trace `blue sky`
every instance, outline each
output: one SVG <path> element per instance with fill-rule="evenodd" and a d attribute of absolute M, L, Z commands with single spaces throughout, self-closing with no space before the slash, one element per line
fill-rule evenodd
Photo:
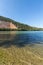
<path fill-rule="evenodd" d="M 0 15 L 3 16 L 13 19 L 19 22 L 27 24 L 32 26 L 39 27 L 43 27 L 43 0 L 0 0 Z"/>

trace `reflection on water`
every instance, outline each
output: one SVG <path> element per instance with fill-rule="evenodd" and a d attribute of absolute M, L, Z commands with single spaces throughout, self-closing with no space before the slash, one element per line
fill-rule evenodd
<path fill-rule="evenodd" d="M 6 45 L 10 46 L 11 45 L 21 46 L 20 47 L 24 46 L 28 44 L 37 43 L 43 43 L 43 32 L 37 32 L 39 31 L 33 32 L 35 31 L 29 32 L 31 31 L 25 32 L 27 31 L 23 32 L 24 31 L 20 32 L 22 31 L 17 32 L 19 31 L 13 31 L 11 32 L 0 32 L 0 46 Z"/>

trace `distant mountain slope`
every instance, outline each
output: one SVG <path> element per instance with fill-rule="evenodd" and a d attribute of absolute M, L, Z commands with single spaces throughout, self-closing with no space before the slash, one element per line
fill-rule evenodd
<path fill-rule="evenodd" d="M 9 27 L 7 28 L 6 27 L 4 28 L 3 27 L 2 28 L 0 27 L 0 30 L 3 30 L 4 29 L 4 30 L 6 29 L 6 30 L 19 30 L 19 31 L 22 30 L 25 31 L 26 29 L 27 31 L 29 30 L 32 31 L 33 29 L 35 32 L 36 30 L 43 30 L 43 28 L 36 28 L 36 27 L 31 27 L 31 26 L 17 22 L 9 18 L 3 17 L 3 16 L 0 16 L 0 20 L 1 22 L 6 22 L 6 23 L 9 22 L 10 25 L 9 25 Z M 0 25 L 0 26 L 2 26 Z M 4 23 L 3 23 L 4 24 Z M 6 24 L 7 25 L 7 24 Z M 4 26 L 4 25 L 3 26 Z M 10 27 L 10 28 L 9 28 Z"/>

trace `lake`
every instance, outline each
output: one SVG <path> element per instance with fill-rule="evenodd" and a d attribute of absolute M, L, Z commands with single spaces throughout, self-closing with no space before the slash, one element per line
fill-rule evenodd
<path fill-rule="evenodd" d="M 43 31 L 10 31 L 10 32 L 9 31 L 0 31 L 0 65 L 2 65 L 3 64 L 4 65 L 5 62 L 5 65 L 9 65 L 10 62 L 10 65 L 43 65 Z M 3 59 L 5 59 L 3 60 Z M 1 63 L 2 63 L 2 64 Z"/>
<path fill-rule="evenodd" d="M 1 31 L 0 34 L 0 45 L 3 45 L 2 41 L 3 43 L 4 41 L 4 44 L 12 43 L 12 45 L 16 45 L 21 47 L 29 44 L 43 44 L 43 31 Z"/>
<path fill-rule="evenodd" d="M 27 44 L 34 43 L 40 43 L 38 44 L 42 43 L 43 45 L 43 31 L 11 31 L 13 32 L 9 31 L 11 32 L 7 31 L 1 31 L 0 34 L 0 41 L 3 40 L 14 40 L 14 42 L 19 43 L 23 43 Z"/>

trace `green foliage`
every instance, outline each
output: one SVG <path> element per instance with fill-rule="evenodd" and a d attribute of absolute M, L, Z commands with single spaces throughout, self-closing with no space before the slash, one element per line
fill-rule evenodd
<path fill-rule="evenodd" d="M 6 28 L 0 28 L 0 31 L 16 31 L 16 29 L 12 29 L 8 28 L 10 29 Z"/>
<path fill-rule="evenodd" d="M 0 15 L 0 20 L 3 21 L 7 22 L 11 22 L 15 25 L 17 25 L 15 26 L 19 29 L 16 30 L 21 31 L 36 31 L 43 30 L 43 28 L 40 28 L 32 27 L 28 25 L 17 22 L 9 18 L 8 18 L 1 16 Z M 5 30 L 9 31 L 10 30 L 11 32 L 11 29 L 0 29 L 1 30 L 7 31 Z M 12 29 L 12 31 L 13 31 L 17 29 Z"/>

